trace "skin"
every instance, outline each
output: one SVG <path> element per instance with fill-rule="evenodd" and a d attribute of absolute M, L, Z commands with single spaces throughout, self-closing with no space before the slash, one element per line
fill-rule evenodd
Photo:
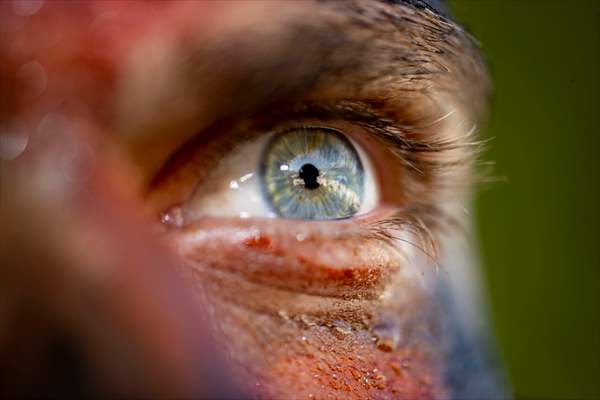
<path fill-rule="evenodd" d="M 37 395 L 41 393 L 167 397 L 348 398 L 439 398 L 502 395 L 501 385 L 490 362 L 475 273 L 470 263 L 468 207 L 476 142 L 472 136 L 484 110 L 489 83 L 474 43 L 457 25 L 424 7 L 374 2 L 182 2 L 174 3 L 102 2 L 70 3 L 50 2 L 33 13 L 3 2 L 2 68 L 3 132 L 25 132 L 26 148 L 2 164 L 2 260 L 0 331 L 0 356 L 10 368 L 0 376 L 6 394 Z M 226 217 L 197 217 L 190 195 L 235 143 L 254 138 L 267 130 L 312 124 L 340 129 L 364 149 L 374 164 L 381 198 L 376 210 L 356 218 L 325 222 Z"/>

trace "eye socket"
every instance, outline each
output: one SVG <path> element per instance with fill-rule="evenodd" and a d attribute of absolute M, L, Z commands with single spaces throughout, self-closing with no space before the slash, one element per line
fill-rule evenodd
<path fill-rule="evenodd" d="M 258 217 L 312 220 L 329 220 L 347 218 L 373 210 L 377 205 L 379 192 L 374 171 L 370 161 L 363 149 L 341 132 L 330 127 L 303 126 L 272 133 L 266 133 L 237 146 L 215 164 L 195 190 L 190 198 L 181 205 L 183 222 L 190 222 L 204 216 L 249 218 Z"/>

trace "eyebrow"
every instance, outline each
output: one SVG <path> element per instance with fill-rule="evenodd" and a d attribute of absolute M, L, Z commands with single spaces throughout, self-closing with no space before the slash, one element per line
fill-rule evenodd
<path fill-rule="evenodd" d="M 171 67 L 158 70 L 172 76 L 160 77 L 166 84 L 156 90 L 152 74 L 148 74 L 150 81 L 139 81 L 137 86 L 124 85 L 122 92 L 125 106 L 119 112 L 124 123 L 118 130 L 123 131 L 139 162 L 160 164 L 152 152 L 167 153 L 191 138 L 196 132 L 220 119 L 235 119 L 285 103 L 291 103 L 310 93 L 319 92 L 321 97 L 388 99 L 389 108 L 400 108 L 416 95 L 429 91 L 434 83 L 455 95 L 464 93 L 472 104 L 482 95 L 469 96 L 484 78 L 473 45 L 458 27 L 428 9 L 420 9 L 405 5 L 355 2 L 341 3 L 312 3 L 314 14 L 309 20 L 303 14 L 278 22 L 269 20 L 275 27 L 266 32 L 258 27 L 232 31 L 216 40 L 201 42 L 183 39 L 170 44 L 169 59 L 163 62 Z M 400 106 L 389 102 L 391 96 L 404 100 Z M 144 60 L 138 60 L 138 68 L 145 68 Z M 471 83 L 463 77 L 471 74 Z M 162 155 L 163 163 L 168 155 Z"/>

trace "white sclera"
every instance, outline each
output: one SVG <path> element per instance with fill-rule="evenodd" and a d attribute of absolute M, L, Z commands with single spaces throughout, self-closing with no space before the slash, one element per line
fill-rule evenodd
<path fill-rule="evenodd" d="M 221 217 L 257 218 L 279 218 L 272 209 L 264 194 L 260 174 L 260 164 L 264 149 L 273 134 L 266 134 L 238 146 L 222 159 L 218 163 L 195 190 L 193 194 L 182 206 L 183 222 L 190 222 L 204 216 Z M 363 201 L 358 214 L 363 214 L 369 212 L 375 208 L 379 199 L 379 193 L 375 171 L 367 155 L 355 142 L 351 141 L 358 153 L 363 166 L 365 183 Z M 278 167 L 284 171 L 289 169 L 288 165 L 283 164 Z"/>
<path fill-rule="evenodd" d="M 379 194 L 378 177 L 369 157 L 360 146 L 349 138 L 350 141 L 356 149 L 362 164 L 364 176 L 364 184 L 363 201 L 357 215 L 365 214 L 371 211 L 377 207 L 379 200 Z"/>

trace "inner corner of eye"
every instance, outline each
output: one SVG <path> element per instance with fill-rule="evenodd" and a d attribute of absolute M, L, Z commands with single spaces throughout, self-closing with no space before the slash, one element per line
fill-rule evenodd
<path fill-rule="evenodd" d="M 347 218 L 372 211 L 377 205 L 379 194 L 374 168 L 366 152 L 355 142 L 339 130 L 327 127 L 302 126 L 262 134 L 240 144 L 221 158 L 198 184 L 192 195 L 182 207 L 184 221 L 189 222 L 204 216 L 250 218 L 278 218 L 298 220 L 331 220 Z"/>

